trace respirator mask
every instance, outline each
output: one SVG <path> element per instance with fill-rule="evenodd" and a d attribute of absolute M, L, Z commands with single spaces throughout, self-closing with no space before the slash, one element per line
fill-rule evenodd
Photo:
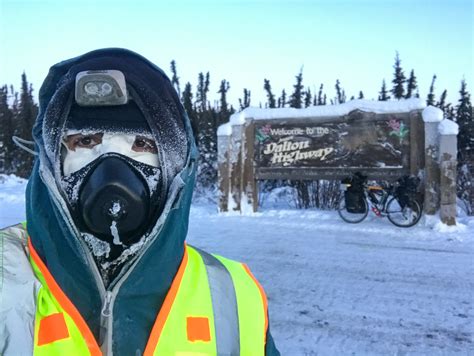
<path fill-rule="evenodd" d="M 128 246 L 138 241 L 153 225 L 162 208 L 163 184 L 163 173 L 159 163 L 159 152 L 153 135 L 140 108 L 128 95 L 123 74 L 117 70 L 79 72 L 76 77 L 75 98 L 65 123 L 64 133 L 61 142 L 61 187 L 69 204 L 71 214 L 76 225 L 81 232 L 89 233 L 102 240 L 115 245 Z"/>

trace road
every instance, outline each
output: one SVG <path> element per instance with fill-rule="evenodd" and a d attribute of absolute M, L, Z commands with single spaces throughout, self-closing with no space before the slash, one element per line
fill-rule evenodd
<path fill-rule="evenodd" d="M 474 355 L 474 311 L 474 252 L 473 243 L 474 219 L 466 220 L 465 230 L 446 234 L 426 227 L 424 221 L 414 228 L 403 229 L 392 226 L 387 220 L 373 217 L 357 225 L 343 223 L 335 212 L 301 211 L 267 211 L 251 216 L 218 215 L 209 207 L 193 207 L 191 215 L 188 242 L 212 252 L 247 263 L 265 288 L 269 301 L 271 330 L 277 345 L 283 355 L 425 355 Z"/>

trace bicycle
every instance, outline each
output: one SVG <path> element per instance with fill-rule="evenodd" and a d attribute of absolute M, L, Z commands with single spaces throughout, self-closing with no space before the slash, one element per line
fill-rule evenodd
<path fill-rule="evenodd" d="M 413 184 L 418 185 L 419 181 L 408 183 L 411 178 L 403 177 L 397 181 L 396 185 L 388 185 L 385 187 L 377 185 L 367 185 L 367 177 L 360 174 L 355 174 L 348 180 L 341 182 L 341 190 L 345 193 L 341 197 L 338 203 L 338 212 L 340 216 L 345 222 L 352 223 L 360 223 L 366 218 L 369 212 L 369 204 L 371 210 L 379 217 L 387 217 L 391 223 L 399 227 L 410 227 L 415 225 L 420 219 L 422 215 L 422 206 L 413 195 Z"/>

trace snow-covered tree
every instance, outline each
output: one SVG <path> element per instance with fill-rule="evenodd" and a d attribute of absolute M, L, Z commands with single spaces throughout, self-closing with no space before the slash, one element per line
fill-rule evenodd
<path fill-rule="evenodd" d="M 178 96 L 181 96 L 181 92 L 180 87 L 179 78 L 177 74 L 177 71 L 176 64 L 175 60 L 172 60 L 170 65 L 171 67 L 172 77 L 171 82 L 178 94 Z"/>
<path fill-rule="evenodd" d="M 287 100 L 287 95 L 285 90 L 283 88 L 280 98 L 278 100 L 278 108 L 280 108 L 285 107 L 287 103 L 286 98 Z"/>
<path fill-rule="evenodd" d="M 382 82 L 382 86 L 380 91 L 379 94 L 378 100 L 381 101 L 386 101 L 390 99 L 390 96 L 388 95 L 388 91 L 387 91 L 385 79 Z"/>
<path fill-rule="evenodd" d="M 244 95 L 242 99 L 240 97 L 239 99 L 240 109 L 242 110 L 250 106 L 251 100 L 251 91 L 245 88 L 244 87 L 243 93 Z"/>
<path fill-rule="evenodd" d="M 408 98 L 410 98 L 417 95 L 414 93 L 416 92 L 417 88 L 417 79 L 415 75 L 413 68 L 410 73 L 410 76 L 407 83 L 407 93 L 405 97 Z"/>
<path fill-rule="evenodd" d="M 303 90 L 304 88 L 302 83 L 303 81 L 303 77 L 302 70 L 300 70 L 300 72 L 295 76 L 296 82 L 293 86 L 294 90 L 291 96 L 290 97 L 289 103 L 290 107 L 296 108 L 300 108 L 302 107 L 303 97 Z"/>
<path fill-rule="evenodd" d="M 426 104 L 429 105 L 434 106 L 435 104 L 434 86 L 436 81 L 437 77 L 436 75 L 433 75 L 432 81 L 430 86 L 429 93 L 427 96 L 427 100 Z"/>
<path fill-rule="evenodd" d="M 267 93 L 268 105 L 269 108 L 274 108 L 276 107 L 276 103 L 275 96 L 272 92 L 272 91 L 269 79 L 264 79 L 264 89 L 266 92 Z"/>
<path fill-rule="evenodd" d="M 218 92 L 220 95 L 220 111 L 224 113 L 228 113 L 227 93 L 230 88 L 230 86 L 229 82 L 224 79 L 224 80 L 221 81 L 220 87 Z"/>
<path fill-rule="evenodd" d="M 21 77 L 21 85 L 20 100 L 17 113 L 14 116 L 14 135 L 15 135 L 27 140 L 32 140 L 32 128 L 38 112 L 38 108 L 33 99 L 33 87 L 28 83 L 27 78 L 24 72 Z M 13 154 L 12 167 L 15 174 L 21 177 L 26 178 L 30 175 L 33 164 L 34 158 L 31 154 L 21 149 L 16 148 Z"/>
<path fill-rule="evenodd" d="M 399 53 L 397 52 L 396 52 L 395 63 L 393 67 L 395 71 L 394 72 L 394 77 L 392 81 L 393 85 L 393 86 L 391 91 L 395 99 L 402 99 L 404 96 L 405 92 L 404 83 L 406 82 L 406 78 L 403 72 L 403 70 L 401 66 L 401 61 L 399 57 Z"/>
<path fill-rule="evenodd" d="M 0 173 L 11 173 L 11 163 L 13 156 L 13 152 L 15 149 L 12 139 L 14 129 L 13 126 L 13 114 L 12 110 L 8 107 L 8 89 L 6 85 L 0 88 Z"/>
<path fill-rule="evenodd" d="M 345 92 L 342 88 L 339 79 L 337 79 L 336 82 L 335 86 L 336 92 L 336 97 L 334 101 L 332 102 L 335 104 L 340 104 L 346 102 L 346 97 Z"/>
<path fill-rule="evenodd" d="M 447 90 L 445 89 L 441 95 L 439 100 L 436 104 L 436 106 L 442 110 L 446 117 L 446 113 L 448 106 L 449 108 L 449 104 L 446 103 L 447 94 Z"/>
<path fill-rule="evenodd" d="M 305 107 L 307 107 L 311 106 L 312 100 L 312 94 L 310 88 L 308 87 L 306 91 L 304 93 L 304 103 Z"/>

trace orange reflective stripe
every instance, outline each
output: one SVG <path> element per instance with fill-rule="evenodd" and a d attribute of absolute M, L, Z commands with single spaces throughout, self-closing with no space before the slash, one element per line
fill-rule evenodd
<path fill-rule="evenodd" d="M 32 244 L 30 238 L 28 238 L 28 246 L 31 257 L 42 273 L 51 292 L 61 305 L 61 306 L 74 321 L 82 335 L 92 356 L 98 356 L 102 354 L 100 349 L 92 333 L 82 317 L 74 305 L 64 293 L 59 286 L 37 253 Z"/>
<path fill-rule="evenodd" d="M 192 342 L 198 341 L 202 341 L 207 342 L 211 341 L 209 321 L 208 317 L 187 317 L 186 319 L 187 335 L 187 339 Z"/>
<path fill-rule="evenodd" d="M 69 332 L 67 328 L 63 313 L 50 314 L 52 315 L 47 316 L 40 320 L 39 330 L 38 337 L 38 346 L 40 346 L 51 343 L 58 340 L 64 339 L 69 337 Z"/>
<path fill-rule="evenodd" d="M 182 278 L 187 265 L 188 257 L 187 251 L 185 245 L 183 258 L 181 262 L 180 266 L 168 292 L 166 296 L 162 306 L 159 312 L 153 327 L 148 341 L 144 352 L 144 356 L 152 356 L 158 343 L 161 333 L 170 311 L 181 283 Z"/>
<path fill-rule="evenodd" d="M 264 309 L 265 320 L 264 333 L 264 344 L 266 344 L 266 336 L 268 328 L 268 305 L 267 298 L 265 292 L 263 288 L 256 278 L 254 276 L 246 264 L 243 263 L 242 265 L 245 270 L 247 273 L 253 280 L 258 287 L 261 295 Z"/>

